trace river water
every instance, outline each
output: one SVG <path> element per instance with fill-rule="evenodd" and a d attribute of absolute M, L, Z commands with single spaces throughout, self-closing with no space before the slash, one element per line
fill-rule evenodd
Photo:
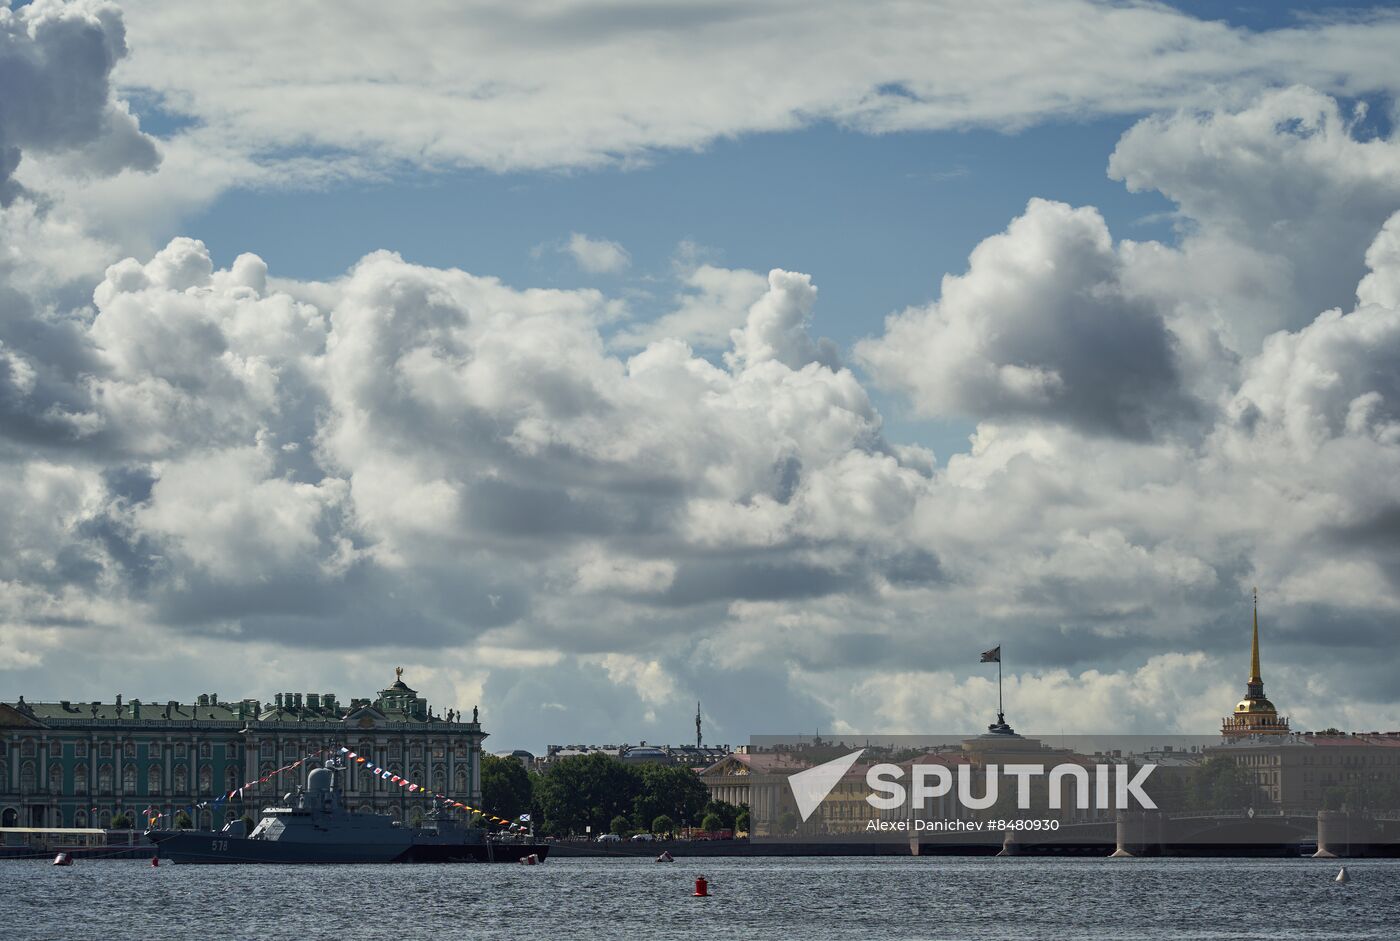
<path fill-rule="evenodd" d="M 162 865 L 158 870 L 138 861 L 83 861 L 66 870 L 41 862 L 0 861 L 0 938 L 11 939 L 307 939 L 335 938 L 386 941 L 469 938 L 596 939 L 984 939 L 1395 939 L 1400 936 L 1400 861 L 1349 860 L 1350 884 L 1333 882 L 1340 863 L 1315 860 L 906 858 L 707 858 L 659 865 L 647 859 L 559 859 L 534 867 L 511 865 L 304 867 Z M 696 874 L 709 877 L 710 898 L 690 897 Z"/>

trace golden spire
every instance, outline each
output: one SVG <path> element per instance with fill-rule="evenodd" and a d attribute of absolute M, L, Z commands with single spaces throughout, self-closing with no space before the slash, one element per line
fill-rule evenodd
<path fill-rule="evenodd" d="M 1256 586 L 1254 591 L 1253 638 L 1252 643 L 1251 670 L 1249 678 L 1250 683 L 1262 683 L 1260 663 L 1258 619 L 1257 613 L 1258 595 Z"/>

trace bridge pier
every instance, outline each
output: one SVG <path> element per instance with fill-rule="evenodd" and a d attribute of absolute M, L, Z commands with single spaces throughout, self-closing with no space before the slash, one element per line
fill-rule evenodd
<path fill-rule="evenodd" d="M 1119 811 L 1116 820 L 1116 847 L 1110 858 L 1132 857 L 1154 855 L 1162 855 L 1162 816 L 1160 811 L 1142 811 Z"/>
<path fill-rule="evenodd" d="M 1313 854 L 1314 858 L 1358 857 L 1368 855 L 1373 841 L 1377 835 L 1375 822 L 1365 816 L 1344 811 L 1320 810 L 1317 815 L 1317 851 Z"/>

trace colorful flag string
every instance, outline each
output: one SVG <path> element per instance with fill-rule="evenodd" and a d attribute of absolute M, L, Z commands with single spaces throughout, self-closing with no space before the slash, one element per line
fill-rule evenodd
<path fill-rule="evenodd" d="M 192 814 L 198 809 L 215 808 L 226 801 L 232 801 L 242 797 L 245 790 L 253 788 L 262 783 L 266 783 L 287 772 L 297 769 L 307 762 L 316 759 L 330 750 L 324 748 L 313 752 L 291 763 L 271 771 L 256 779 L 231 790 L 210 801 L 204 801 L 174 809 L 168 812 L 154 812 L 154 808 L 148 808 L 145 812 L 148 816 L 149 825 L 153 827 L 164 817 L 173 817 L 181 812 Z"/>
<path fill-rule="evenodd" d="M 497 825 L 509 827 L 513 826 L 513 822 L 489 812 L 457 800 L 446 794 L 438 792 L 391 770 L 380 766 L 363 756 L 342 745 L 339 749 L 339 754 L 345 758 L 363 766 L 369 773 L 423 797 L 432 797 L 452 807 L 480 815 L 485 819 Z"/>
<path fill-rule="evenodd" d="M 337 754 L 364 767 L 367 772 L 422 797 L 432 797 L 454 808 L 476 814 L 496 825 L 513 828 L 520 824 L 493 814 L 485 810 L 457 800 L 446 794 L 438 792 L 391 770 L 380 766 L 344 746 L 339 746 Z M 225 802 L 242 798 L 244 791 L 254 788 L 321 756 L 327 752 L 335 752 L 335 745 L 311 753 L 289 764 L 282 766 L 225 793 L 211 801 L 204 801 L 167 812 L 154 812 L 154 808 L 147 808 L 149 823 L 153 828 L 162 818 L 182 813 L 193 814 L 196 810 L 216 807 Z"/>

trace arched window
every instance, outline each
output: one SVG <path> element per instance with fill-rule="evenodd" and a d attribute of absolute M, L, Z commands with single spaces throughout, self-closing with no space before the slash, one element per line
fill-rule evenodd
<path fill-rule="evenodd" d="M 267 777 L 267 781 L 261 782 L 261 786 L 264 791 L 275 791 L 278 782 L 271 777 L 272 773 L 276 766 L 270 762 L 264 762 L 259 775 L 260 780 Z"/>
<path fill-rule="evenodd" d="M 238 770 L 235 766 L 230 766 L 226 769 L 225 776 L 225 788 L 226 792 L 232 791 L 239 787 L 240 783 L 238 777 Z"/>
<path fill-rule="evenodd" d="M 35 766 L 32 761 L 24 761 L 21 766 L 20 771 L 20 785 L 21 791 L 25 793 L 35 791 L 37 780 Z"/>
<path fill-rule="evenodd" d="M 122 787 L 125 794 L 129 795 L 134 794 L 136 789 L 137 777 L 137 772 L 134 764 L 128 763 L 123 766 L 122 773 Z"/>
<path fill-rule="evenodd" d="M 189 776 L 187 767 L 182 764 L 176 766 L 173 773 L 173 793 L 177 795 L 183 795 L 188 793 L 189 781 Z"/>
<path fill-rule="evenodd" d="M 111 819 L 111 811 L 104 809 L 100 811 L 98 818 L 98 826 L 105 829 L 110 827 Z"/>
<path fill-rule="evenodd" d="M 199 790 L 202 795 L 210 795 L 212 792 L 212 769 L 207 765 L 203 765 L 199 771 Z"/>
<path fill-rule="evenodd" d="M 89 771 L 88 766 L 84 763 L 80 762 L 75 766 L 74 771 L 73 793 L 80 795 L 88 793 L 88 783 Z"/>
<path fill-rule="evenodd" d="M 106 795 L 112 793 L 113 789 L 113 770 L 111 764 L 101 764 L 98 770 L 98 779 L 97 783 L 98 793 Z"/>
<path fill-rule="evenodd" d="M 48 787 L 51 794 L 59 794 L 63 793 L 63 770 L 61 764 L 54 762 L 49 765 L 48 772 Z"/>
<path fill-rule="evenodd" d="M 161 770 L 159 766 L 154 765 L 148 768 L 147 779 L 147 794 L 152 795 L 157 795 L 161 793 Z"/>
<path fill-rule="evenodd" d="M 13 808 L 5 808 L 0 815 L 0 826 L 9 827 L 18 827 L 18 811 Z"/>
<path fill-rule="evenodd" d="M 127 758 L 136 758 L 136 746 L 134 742 L 130 741 L 123 742 L 123 756 Z"/>
<path fill-rule="evenodd" d="M 81 809 L 76 811 L 74 818 L 74 827 L 83 828 L 87 827 L 87 812 Z"/>
<path fill-rule="evenodd" d="M 426 783 L 435 791 L 440 791 L 446 786 L 447 778 L 445 765 L 441 764 L 434 765 L 431 779 Z"/>

